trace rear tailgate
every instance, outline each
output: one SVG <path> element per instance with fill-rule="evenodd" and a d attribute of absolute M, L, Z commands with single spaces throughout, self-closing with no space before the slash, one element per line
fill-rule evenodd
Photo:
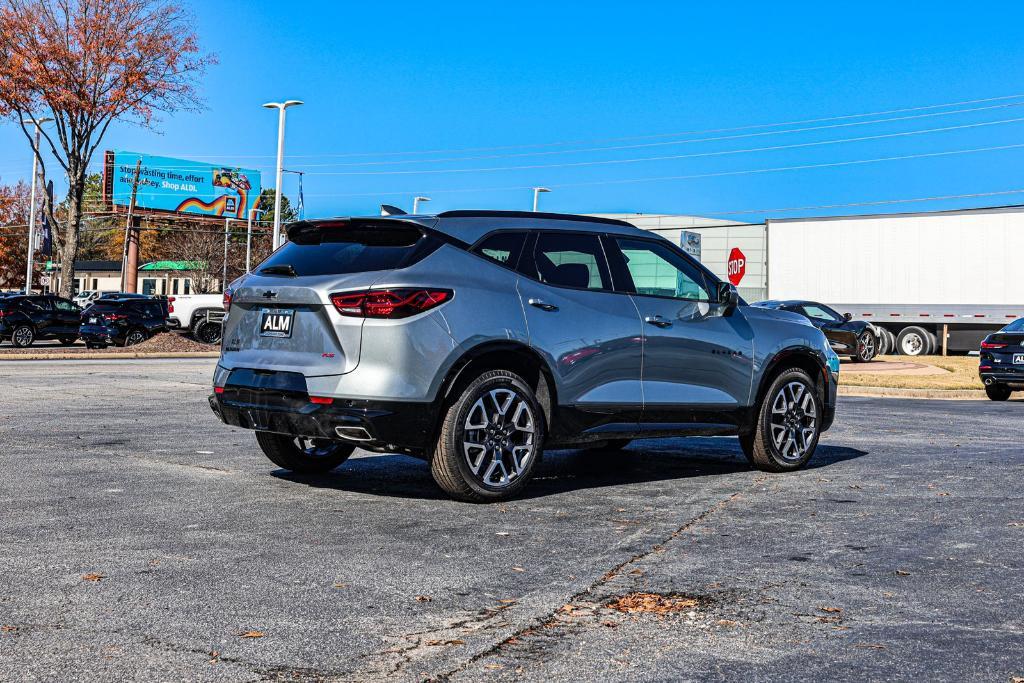
<path fill-rule="evenodd" d="M 303 373 L 306 377 L 349 373 L 358 365 L 364 318 L 341 315 L 330 301 L 330 294 L 365 290 L 394 270 L 409 263 L 421 249 L 426 234 L 423 226 L 399 220 L 376 220 L 306 222 L 288 231 L 292 239 L 244 279 L 232 294 L 230 309 L 225 324 L 221 365 L 227 369 L 248 368 Z"/>

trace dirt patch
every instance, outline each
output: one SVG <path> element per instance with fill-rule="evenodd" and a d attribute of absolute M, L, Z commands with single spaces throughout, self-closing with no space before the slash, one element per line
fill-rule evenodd
<path fill-rule="evenodd" d="M 843 364 L 840 374 L 839 386 L 877 387 L 903 389 L 978 390 L 984 388 L 978 376 L 979 357 L 963 357 L 921 356 L 912 358 L 897 356 L 877 358 L 868 364 Z"/>
<path fill-rule="evenodd" d="M 130 348 L 134 352 L 146 353 L 159 352 L 205 352 L 218 351 L 220 346 L 213 344 L 206 344 L 181 334 L 169 333 L 162 333 Z"/>
<path fill-rule="evenodd" d="M 638 614 L 643 613 L 660 615 L 693 610 L 699 605 L 699 601 L 692 597 L 681 595 L 665 595 L 654 593 L 636 592 L 614 599 L 607 604 L 608 608 L 629 614 Z"/>

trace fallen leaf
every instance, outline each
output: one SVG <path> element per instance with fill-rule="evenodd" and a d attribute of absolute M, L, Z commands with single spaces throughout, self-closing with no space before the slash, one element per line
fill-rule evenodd
<path fill-rule="evenodd" d="M 417 595 L 414 599 L 418 602 L 430 602 L 432 601 L 432 597 L 425 595 Z"/>
<path fill-rule="evenodd" d="M 688 610 L 698 605 L 698 601 L 692 597 L 677 595 L 663 595 L 652 593 L 641 593 L 637 592 L 618 598 L 609 603 L 608 607 L 626 613 L 648 613 L 663 614 Z"/>
<path fill-rule="evenodd" d="M 935 495 L 940 496 L 942 496 L 943 497 L 952 495 L 948 492 L 940 492 Z"/>
<path fill-rule="evenodd" d="M 0 632 L 7 633 L 12 633 L 18 630 L 18 626 L 8 625 L 0 626 Z"/>
<path fill-rule="evenodd" d="M 834 607 L 819 607 L 820 611 L 828 613 L 840 613 L 843 611 L 842 608 Z"/>
<path fill-rule="evenodd" d="M 894 595 L 894 593 L 892 592 L 883 592 L 882 594 L 884 598 L 892 598 Z"/>
<path fill-rule="evenodd" d="M 911 575 L 911 572 L 897 569 L 895 572 L 896 575 L 901 576 L 907 576 Z"/>
<path fill-rule="evenodd" d="M 209 663 L 213 664 L 218 663 L 220 654 L 220 652 L 215 650 L 209 653 Z"/>
<path fill-rule="evenodd" d="M 86 581 L 94 582 L 98 582 L 106 578 L 106 576 L 100 573 L 96 572 L 89 572 L 91 573 L 83 574 L 81 578 Z"/>
<path fill-rule="evenodd" d="M 499 664 L 490 663 L 492 664 L 488 664 L 484 665 L 484 668 L 494 670 L 503 668 L 503 666 Z"/>
<path fill-rule="evenodd" d="M 1015 522 L 1011 522 L 1006 526 L 1013 527 L 1024 527 L 1024 521 L 1013 521 Z M 1024 683 L 1024 679 L 1021 679 L 1023 683 Z"/>
<path fill-rule="evenodd" d="M 334 586 L 332 587 L 340 589 L 347 588 L 349 584 L 343 583 L 336 583 L 332 585 Z"/>
<path fill-rule="evenodd" d="M 497 602 L 504 604 L 512 604 L 517 602 L 517 600 L 515 599 L 501 599 Z"/>
<path fill-rule="evenodd" d="M 618 623 L 615 622 L 610 620 L 606 620 L 601 622 L 602 625 L 609 628 L 614 628 L 618 627 Z"/>
<path fill-rule="evenodd" d="M 265 633 L 261 631 L 251 630 L 238 634 L 238 637 L 252 639 L 265 637 Z"/>
<path fill-rule="evenodd" d="M 732 627 L 740 625 L 737 621 L 726 619 L 721 619 L 715 622 L 718 626 Z"/>
<path fill-rule="evenodd" d="M 523 567 L 519 566 L 514 566 L 513 565 L 512 570 L 518 572 L 524 572 L 526 571 Z"/>

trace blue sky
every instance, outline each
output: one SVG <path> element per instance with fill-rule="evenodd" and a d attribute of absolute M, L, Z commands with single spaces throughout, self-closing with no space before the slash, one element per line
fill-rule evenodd
<path fill-rule="evenodd" d="M 807 124 L 719 133 L 672 134 L 859 114 L 1024 94 L 1024 5 L 1013 3 L 580 3 L 278 3 L 223 0 L 192 5 L 201 41 L 220 58 L 200 86 L 207 110 L 165 116 L 154 131 L 127 124 L 110 128 L 104 146 L 259 168 L 271 187 L 277 117 L 259 106 L 266 100 L 296 98 L 307 104 L 289 112 L 286 167 L 304 170 L 307 216 L 375 213 L 381 201 L 409 208 L 416 193 L 432 196 L 428 210 L 467 208 L 528 209 L 533 184 L 555 188 L 540 203 L 550 211 L 683 213 L 751 220 L 772 216 L 879 211 L 850 208 L 761 212 L 770 209 L 1024 189 L 1024 148 L 764 173 L 750 171 L 1023 144 L 1024 119 L 1024 97 L 818 124 L 822 126 L 915 115 L 900 121 L 758 136 L 748 134 L 811 127 Z M 0 124 L 0 183 L 27 177 L 31 158 L 21 133 L 8 122 Z M 887 206 L 886 211 L 1024 203 L 1024 194 Z M 774 150 L 735 151 L 911 132 L 915 134 Z M 682 155 L 704 155 L 646 161 L 621 160 Z M 295 180 L 286 178 L 285 194 L 295 194 Z M 565 153 L 606 146 L 632 148 Z M 728 140 L 691 140 L 745 134 Z M 672 180 L 620 182 L 667 177 Z"/>

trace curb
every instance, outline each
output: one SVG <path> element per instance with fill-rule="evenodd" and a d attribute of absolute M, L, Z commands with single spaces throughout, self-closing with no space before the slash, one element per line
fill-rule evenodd
<path fill-rule="evenodd" d="M 987 400 L 987 396 L 984 390 L 952 390 L 930 389 L 908 389 L 862 386 L 844 386 L 840 384 L 837 395 L 855 397 L 875 397 L 942 400 Z"/>
<path fill-rule="evenodd" d="M 0 361 L 29 361 L 52 360 L 103 360 L 136 359 L 185 358 L 219 358 L 220 352 L 179 352 L 101 353 L 41 353 L 19 354 L 0 354 Z"/>

